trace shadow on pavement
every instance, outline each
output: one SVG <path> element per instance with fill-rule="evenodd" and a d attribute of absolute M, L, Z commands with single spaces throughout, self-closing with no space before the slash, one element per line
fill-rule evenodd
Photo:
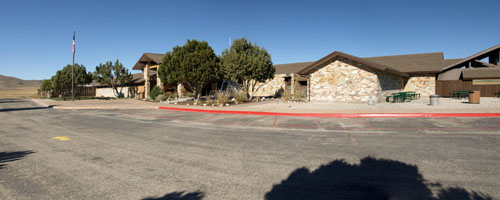
<path fill-rule="evenodd" d="M 5 163 L 11 162 L 19 160 L 29 154 L 36 153 L 32 151 L 18 151 L 16 152 L 0 152 L 0 169 L 2 169 L 5 165 Z"/>
<path fill-rule="evenodd" d="M 51 108 L 54 106 L 49 106 L 47 107 L 33 107 L 17 108 L 10 108 L 0 109 L 0 112 L 5 112 L 16 111 L 20 111 L 31 110 L 46 109 Z"/>
<path fill-rule="evenodd" d="M 475 192 L 470 193 L 466 190 L 462 188 L 441 188 L 440 183 L 427 183 L 416 166 L 393 160 L 379 159 L 368 157 L 364 157 L 359 164 L 351 164 L 347 163 L 343 160 L 335 160 L 311 172 L 309 169 L 303 167 L 297 169 L 290 174 L 288 178 L 284 180 L 279 184 L 274 185 L 270 191 L 265 194 L 265 199 L 270 200 L 285 200 L 297 199 L 306 200 L 313 199 L 317 200 L 328 199 L 368 199 L 378 200 L 401 199 L 420 200 L 424 199 L 437 200 L 480 200 L 493 199 L 487 195 Z M 433 197 L 432 191 L 428 186 L 439 187 L 437 198 Z"/>
<path fill-rule="evenodd" d="M 0 103 L 14 103 L 27 102 L 26 100 L 16 99 L 0 99 Z"/>
<path fill-rule="evenodd" d="M 162 197 L 149 197 L 142 199 L 145 200 L 199 200 L 203 199 L 204 195 L 204 193 L 200 191 L 192 192 L 191 193 L 187 193 L 184 191 L 180 192 L 174 192 L 166 194 Z"/>
<path fill-rule="evenodd" d="M 493 198 L 486 194 L 481 193 L 473 191 L 469 192 L 463 188 L 455 187 L 449 187 L 451 188 L 442 189 L 439 191 L 438 198 L 435 199 L 442 200 L 492 200 Z"/>

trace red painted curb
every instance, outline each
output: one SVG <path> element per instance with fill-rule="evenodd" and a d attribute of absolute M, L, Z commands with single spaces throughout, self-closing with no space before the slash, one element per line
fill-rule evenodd
<path fill-rule="evenodd" d="M 253 115 L 272 116 L 278 116 L 301 117 L 310 117 L 333 118 L 411 118 L 434 117 L 500 117 L 500 113 L 289 113 L 271 112 L 249 111 L 218 110 L 195 109 L 189 108 L 162 107 L 160 105 L 159 109 L 179 111 L 204 113 L 223 114 Z"/>

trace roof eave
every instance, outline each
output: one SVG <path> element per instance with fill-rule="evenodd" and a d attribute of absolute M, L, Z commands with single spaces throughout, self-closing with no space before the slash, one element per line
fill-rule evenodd
<path fill-rule="evenodd" d="M 440 70 L 437 70 L 433 71 L 419 71 L 405 72 L 410 75 L 419 74 L 437 74 L 441 72 Z"/>
<path fill-rule="evenodd" d="M 500 49 L 500 44 L 498 45 L 497 45 L 487 49 L 475 54 L 461 60 L 460 61 L 453 64 L 451 64 L 442 69 L 441 72 L 442 72 L 449 69 L 466 63 L 471 61 L 472 59 L 476 59 L 475 58 L 491 52 L 492 51 L 499 49 Z"/>

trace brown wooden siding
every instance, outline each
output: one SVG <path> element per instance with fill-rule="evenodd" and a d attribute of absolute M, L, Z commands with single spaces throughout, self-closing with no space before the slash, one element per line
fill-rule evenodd
<path fill-rule="evenodd" d="M 75 92 L 75 96 L 95 96 L 96 94 L 96 87 L 83 87 L 79 86 L 74 88 Z M 58 90 L 54 90 L 52 94 L 53 97 L 59 97 L 59 95 L 66 97 L 71 96 L 71 91 L 64 93 Z"/>
<path fill-rule="evenodd" d="M 450 97 L 450 93 L 454 91 L 475 90 L 480 90 L 481 97 L 494 97 L 494 93 L 496 93 L 500 91 L 500 85 L 472 85 L 472 81 L 449 80 L 439 80 L 437 81 L 436 82 L 436 94 L 440 95 L 442 97 Z"/>

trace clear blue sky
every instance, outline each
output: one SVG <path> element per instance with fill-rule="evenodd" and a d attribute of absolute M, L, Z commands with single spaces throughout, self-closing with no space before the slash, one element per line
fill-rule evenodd
<path fill-rule="evenodd" d="M 499 16 L 500 0 L 484 1 L 419 1 L 316 1 L 312 0 L 294 1 L 274 1 L 270 0 L 234 1 L 154 1 L 150 0 L 134 1 L 70 1 L 7 0 L 0 3 L 0 74 L 27 79 L 40 79 L 49 78 L 59 69 L 72 62 L 71 42 L 73 29 L 77 34 L 77 51 L 76 62 L 84 65 L 92 72 L 100 62 L 118 59 L 130 69 L 144 52 L 164 53 L 177 45 L 183 45 L 187 39 L 207 40 L 217 54 L 228 47 L 229 36 L 233 39 L 244 36 L 269 51 L 275 64 L 316 60 L 336 50 L 362 57 L 443 51 L 446 58 L 465 57 L 500 43 L 500 31 Z"/>

